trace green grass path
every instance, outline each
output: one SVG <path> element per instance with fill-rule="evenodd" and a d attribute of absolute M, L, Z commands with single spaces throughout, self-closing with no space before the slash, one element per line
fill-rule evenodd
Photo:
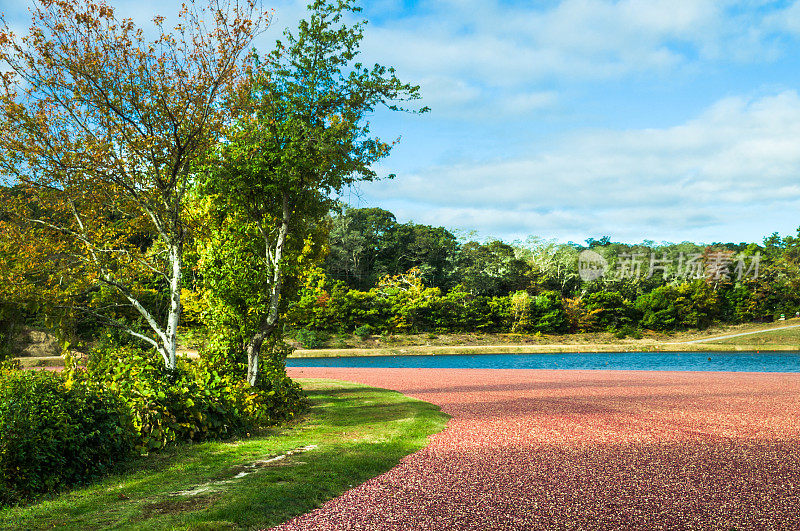
<path fill-rule="evenodd" d="M 134 461 L 116 475 L 110 476 L 91 486 L 66 492 L 32 505 L 0 510 L 0 529 L 258 529 L 271 526 L 313 509 L 329 499 L 395 466 L 401 458 L 425 446 L 428 436 L 443 429 L 448 417 L 435 406 L 395 392 L 330 380 L 299 380 L 308 393 L 311 409 L 294 425 L 237 441 L 183 445 Z M 267 463 L 258 463 L 310 445 L 316 448 Z M 174 495 L 192 489 L 204 491 L 196 495 Z"/>

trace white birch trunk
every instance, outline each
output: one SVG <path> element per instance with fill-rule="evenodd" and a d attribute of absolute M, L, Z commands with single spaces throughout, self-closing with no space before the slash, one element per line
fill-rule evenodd
<path fill-rule="evenodd" d="M 167 318 L 167 323 L 162 355 L 164 356 L 165 362 L 168 369 L 176 369 L 177 338 L 179 321 L 181 312 L 181 290 L 182 268 L 182 255 L 180 244 L 171 244 L 169 251 L 169 258 L 172 270 L 170 278 L 170 306 Z"/>
<path fill-rule="evenodd" d="M 284 247 L 289 228 L 291 212 L 287 194 L 284 193 L 282 199 L 282 221 L 276 241 L 274 254 L 272 258 L 273 272 L 273 279 L 270 296 L 269 310 L 267 315 L 262 321 L 257 331 L 247 344 L 248 368 L 247 380 L 250 386 L 255 386 L 257 382 L 260 353 L 264 342 L 274 329 L 278 321 L 280 301 L 282 291 L 283 277 L 281 270 L 281 264 Z"/>

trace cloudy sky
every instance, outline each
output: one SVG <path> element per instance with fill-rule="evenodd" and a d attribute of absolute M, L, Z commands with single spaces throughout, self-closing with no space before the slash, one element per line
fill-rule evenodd
<path fill-rule="evenodd" d="M 382 174 L 397 173 L 397 179 L 363 185 L 344 196 L 357 206 L 379 206 L 393 211 L 399 220 L 438 225 L 508 240 L 534 235 L 568 242 L 607 235 L 616 241 L 757 241 L 774 231 L 792 235 L 800 224 L 800 1 L 654 0 L 595 0 L 533 1 L 455 0 L 449 1 L 369 0 L 363 14 L 370 21 L 362 48 L 364 61 L 395 66 L 402 80 L 420 84 L 431 113 L 421 116 L 380 113 L 372 118 L 373 129 L 387 139 L 402 136 L 400 144 L 379 169 Z M 264 0 L 276 12 L 271 29 L 257 45 L 265 50 L 285 26 L 295 26 L 305 2 Z M 164 10 L 164 0 L 111 1 L 121 13 L 144 21 Z M 8 20 L 23 24 L 25 13 L 22 1 L 0 0 Z"/>

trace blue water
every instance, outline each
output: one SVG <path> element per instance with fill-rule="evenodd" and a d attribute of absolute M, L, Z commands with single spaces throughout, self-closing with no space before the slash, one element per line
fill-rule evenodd
<path fill-rule="evenodd" d="M 598 353 L 514 354 L 449 355 L 424 355 L 314 358 L 292 358 L 285 360 L 288 367 L 362 367 L 385 368 L 460 368 L 503 369 L 578 369 L 603 370 L 699 371 L 770 372 L 800 372 L 800 353 L 766 352 L 759 353 L 753 352 L 620 352 Z"/>

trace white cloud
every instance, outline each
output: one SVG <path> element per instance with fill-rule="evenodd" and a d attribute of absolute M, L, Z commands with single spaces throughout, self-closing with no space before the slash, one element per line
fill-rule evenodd
<path fill-rule="evenodd" d="M 556 104 L 558 100 L 558 94 L 554 91 L 537 92 L 519 93 L 503 99 L 501 105 L 508 113 L 527 113 L 548 108 Z"/>
<path fill-rule="evenodd" d="M 363 47 L 366 61 L 395 65 L 403 79 L 422 80 L 423 95 L 444 118 L 460 114 L 474 121 L 487 115 L 539 113 L 552 111 L 565 86 L 642 78 L 669 80 L 672 75 L 698 76 L 706 69 L 734 64 L 756 64 L 775 61 L 788 52 L 800 31 L 800 1 L 785 9 L 768 2 L 727 0 L 563 0 L 559 2 L 510 4 L 497 0 L 421 1 L 410 14 L 381 20 L 379 24 L 369 26 Z"/>
<path fill-rule="evenodd" d="M 737 71 L 737 87 L 726 85 L 730 65 L 761 64 L 786 57 L 800 34 L 800 1 L 781 3 L 764 0 L 563 0 L 556 2 L 502 2 L 498 0 L 422 0 L 406 11 L 399 0 L 364 2 L 366 18 L 371 18 L 362 47 L 365 61 L 397 66 L 399 77 L 422 85 L 423 103 L 433 108 L 431 115 L 398 133 L 415 137 L 416 151 L 405 155 L 405 165 L 423 169 L 414 174 L 401 174 L 395 181 L 364 186 L 365 200 L 395 211 L 402 218 L 508 236 L 534 234 L 572 239 L 609 234 L 618 239 L 717 239 L 740 233 L 745 240 L 794 224 L 800 199 L 800 99 L 794 90 L 757 98 L 725 98 L 682 124 L 663 128 L 586 130 L 587 124 L 597 127 L 617 110 L 601 108 L 631 96 L 640 99 L 614 123 L 630 123 L 632 114 L 661 103 L 643 94 L 661 81 L 684 75 L 683 93 L 692 101 L 675 103 L 658 117 L 662 124 L 671 110 L 680 111 L 731 91 L 764 90 L 760 83 L 783 87 L 796 86 L 796 77 L 784 76 L 764 81 L 744 69 Z M 277 10 L 272 27 L 256 42 L 259 49 L 266 52 L 284 27 L 294 28 L 305 11 L 305 0 L 265 2 Z M 177 4 L 152 0 L 112 0 L 122 14 L 145 24 L 154 13 L 173 10 Z M 717 96 L 701 95 L 685 88 L 708 70 L 723 71 L 712 88 Z M 531 137 L 548 142 L 548 147 L 533 146 L 525 156 L 507 155 Z M 476 163 L 432 167 L 430 160 L 473 159 Z M 18 16 L 20 3 L 0 8 Z M 552 124 L 560 133 L 552 136 L 546 128 Z M 397 169 L 397 157 L 388 161 Z M 648 116 L 635 116 L 636 124 Z"/>
<path fill-rule="evenodd" d="M 785 230 L 784 223 L 793 223 L 800 201 L 800 97 L 795 90 L 758 98 L 725 98 L 685 124 L 669 128 L 587 132 L 563 137 L 557 147 L 522 158 L 489 163 L 432 168 L 416 175 L 400 175 L 394 181 L 374 183 L 363 187 L 366 200 L 389 207 L 396 205 L 399 216 L 420 222 L 441 224 L 466 229 L 481 227 L 488 233 L 514 237 L 532 234 L 567 239 L 608 233 L 619 239 L 724 239 L 726 234 L 741 233 L 741 239 L 756 239 L 763 234 L 765 224 L 773 223 L 774 230 Z"/>
<path fill-rule="evenodd" d="M 450 77 L 436 76 L 424 78 L 419 81 L 420 87 L 425 99 L 425 104 L 437 109 L 460 108 L 467 104 L 473 103 L 482 97 L 482 91 L 479 87 L 464 80 Z"/>
<path fill-rule="evenodd" d="M 570 78 L 603 79 L 633 72 L 652 71 L 662 72 L 699 61 L 733 58 L 744 61 L 759 61 L 771 58 L 774 52 L 768 38 L 772 31 L 790 31 L 791 22 L 778 29 L 771 14 L 763 14 L 755 5 L 729 0 L 625 0 L 614 2 L 607 0 L 565 0 L 547 9 L 510 7 L 498 1 L 430 2 L 424 14 L 393 21 L 370 31 L 366 48 L 375 51 L 375 55 L 398 65 L 415 75 L 434 72 L 483 80 L 488 84 L 504 86 L 552 78 Z M 800 29 L 800 8 L 795 7 L 786 12 L 795 15 Z"/>

